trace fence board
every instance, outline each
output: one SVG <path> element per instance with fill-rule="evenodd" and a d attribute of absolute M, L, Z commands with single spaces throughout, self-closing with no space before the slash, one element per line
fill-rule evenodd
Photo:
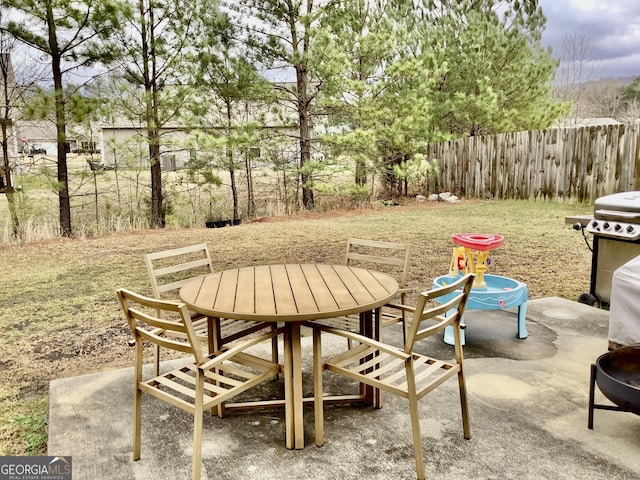
<path fill-rule="evenodd" d="M 591 203 L 602 196 L 623 191 L 640 190 L 640 126 L 633 124 L 625 124 L 509 133 L 490 136 L 478 136 L 435 144 L 429 147 L 429 157 L 438 160 L 439 174 L 434 184 L 437 191 L 450 191 L 462 196 L 480 198 L 548 200 L 574 200 Z"/>

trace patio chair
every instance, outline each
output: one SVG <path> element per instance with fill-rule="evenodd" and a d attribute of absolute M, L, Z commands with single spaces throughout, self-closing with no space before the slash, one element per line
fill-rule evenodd
<path fill-rule="evenodd" d="M 200 479 L 203 418 L 204 412 L 214 408 L 237 395 L 273 377 L 279 370 L 278 364 L 244 352 L 250 347 L 276 337 L 280 331 L 274 330 L 242 341 L 227 349 L 205 356 L 202 352 L 187 306 L 181 302 L 159 300 L 143 296 L 125 289 L 118 289 L 117 295 L 135 340 L 135 376 L 133 460 L 139 460 L 141 455 L 141 399 L 144 392 L 194 415 L 192 479 Z M 156 374 L 145 380 L 143 366 L 143 346 L 145 342 L 164 348 L 192 355 L 193 361 L 161 375 Z M 177 335 L 171 336 L 161 334 L 169 331 Z M 179 321 L 166 319 L 178 315 Z"/>
<path fill-rule="evenodd" d="M 314 354 L 315 444 L 322 447 L 324 440 L 322 378 L 323 371 L 328 370 L 351 379 L 408 399 L 412 427 L 417 476 L 421 480 L 425 478 L 418 406 L 418 400 L 451 377 L 457 376 L 462 410 L 463 433 L 466 440 L 471 437 L 463 365 L 463 354 L 460 330 L 464 307 L 473 283 L 474 275 L 470 273 L 447 286 L 421 293 L 415 308 L 403 306 L 406 311 L 413 314 L 405 345 L 401 348 L 380 342 L 345 330 L 309 323 L 313 330 Z M 455 360 L 447 361 L 416 353 L 414 347 L 418 341 L 441 332 L 449 325 L 454 325 L 455 349 Z M 338 335 L 352 340 L 359 344 L 328 360 L 322 360 L 321 341 L 322 333 Z M 434 306 L 433 299 L 440 297 L 440 304 Z"/>
<path fill-rule="evenodd" d="M 194 279 L 214 272 L 211 257 L 206 243 L 149 253 L 145 257 L 145 261 L 152 288 L 153 296 L 157 299 L 178 299 L 178 291 L 185 284 Z M 211 332 L 207 327 L 208 323 L 206 316 L 191 311 L 191 318 L 198 340 L 209 345 L 209 353 L 217 351 L 225 345 L 229 343 L 264 329 L 276 330 L 278 326 L 272 322 L 242 321 L 226 319 L 213 319 Z M 272 339 L 272 361 L 278 362 L 278 348 L 277 337 Z M 156 374 L 159 364 L 159 355 L 155 356 Z"/>
<path fill-rule="evenodd" d="M 406 288 L 406 283 L 408 271 L 410 249 L 410 244 L 351 238 L 347 240 L 345 264 L 351 266 L 378 270 L 390 275 L 398 281 L 399 287 L 399 301 L 404 305 L 407 293 L 411 292 L 412 288 Z M 403 333 L 403 342 L 406 341 L 406 332 L 405 311 L 391 311 L 387 309 L 381 309 L 380 332 L 385 328 L 401 322 Z M 345 329 L 354 332 L 361 333 L 360 316 L 353 315 L 318 321 L 322 324 Z"/>

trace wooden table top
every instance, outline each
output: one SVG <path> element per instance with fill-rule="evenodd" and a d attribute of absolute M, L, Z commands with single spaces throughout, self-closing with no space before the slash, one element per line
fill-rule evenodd
<path fill-rule="evenodd" d="M 308 264 L 287 264 L 256 266 L 232 269 L 208 275 L 189 282 L 180 291 L 180 298 L 193 310 L 213 317 L 280 322 L 310 320 L 333 317 L 370 310 L 382 306 L 394 297 L 398 289 L 398 283 L 394 278 L 381 272 L 342 265 Z"/>

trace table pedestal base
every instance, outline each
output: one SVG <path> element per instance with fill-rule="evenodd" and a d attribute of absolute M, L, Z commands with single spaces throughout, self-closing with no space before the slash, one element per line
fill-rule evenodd
<path fill-rule="evenodd" d="M 313 401 L 313 398 L 305 399 L 303 393 L 302 370 L 301 327 L 300 322 L 287 322 L 284 338 L 284 362 L 285 414 L 286 448 L 291 449 L 304 449 L 304 414 L 303 410 L 305 401 Z M 379 408 L 382 406 L 381 392 L 367 385 L 361 384 L 359 395 L 336 396 L 323 399 L 323 403 L 328 402 L 350 402 L 361 401 L 369 405 L 374 405 Z M 361 331 L 365 336 L 379 339 L 380 331 L 379 321 L 380 317 L 380 307 L 372 311 L 360 312 Z M 315 356 L 320 356 L 322 352 L 314 352 Z M 313 381 L 322 381 L 321 377 Z M 317 409 L 323 406 L 316 406 Z"/>

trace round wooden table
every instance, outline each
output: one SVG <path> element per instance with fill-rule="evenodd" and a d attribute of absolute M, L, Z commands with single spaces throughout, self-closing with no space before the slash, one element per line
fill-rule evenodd
<path fill-rule="evenodd" d="M 304 448 L 303 401 L 300 322 L 344 316 L 343 315 L 375 311 L 395 297 L 399 285 L 393 277 L 377 271 L 341 265 L 309 264 L 288 264 L 255 266 L 222 271 L 196 279 L 186 284 L 180 291 L 180 297 L 192 310 L 214 318 L 222 318 L 268 322 L 283 322 L 287 328 L 284 343 L 285 420 L 287 448 Z"/>

